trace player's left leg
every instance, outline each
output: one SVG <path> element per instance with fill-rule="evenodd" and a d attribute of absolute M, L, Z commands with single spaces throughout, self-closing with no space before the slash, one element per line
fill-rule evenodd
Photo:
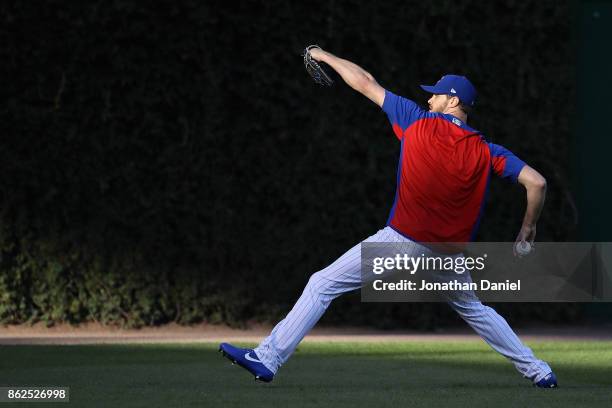
<path fill-rule="evenodd" d="M 361 263 L 361 242 L 350 249 L 330 265 L 312 275 L 298 300 L 285 318 L 276 325 L 268 337 L 263 340 L 260 345 L 253 350 L 238 348 L 227 343 L 221 343 L 220 349 L 226 357 L 250 371 L 258 379 L 265 381 L 271 381 L 281 365 L 287 361 L 303 338 L 319 320 L 334 299 L 347 292 L 358 289 L 362 286 Z M 366 239 L 364 242 L 385 242 L 389 243 L 408 242 L 418 249 L 420 245 L 412 242 L 389 227 L 385 227 Z"/>
<path fill-rule="evenodd" d="M 344 293 L 358 289 L 362 286 L 361 265 L 361 244 L 357 244 L 329 266 L 311 276 L 302 294 L 288 315 L 276 325 L 271 333 L 254 351 L 260 359 L 274 374 L 281 365 L 287 361 L 299 343 L 318 321 L 324 313 L 332 301 Z M 389 227 L 386 227 L 368 238 L 364 242 L 412 242 Z M 416 247 L 421 245 L 412 243 Z"/>

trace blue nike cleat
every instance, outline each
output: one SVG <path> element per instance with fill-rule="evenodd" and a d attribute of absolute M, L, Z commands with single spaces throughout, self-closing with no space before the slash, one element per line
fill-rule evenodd
<path fill-rule="evenodd" d="M 220 343 L 219 350 L 224 356 L 234 363 L 239 365 L 255 376 L 255 380 L 259 380 L 265 382 L 272 382 L 274 375 L 259 359 L 254 350 L 235 347 L 228 343 Z"/>
<path fill-rule="evenodd" d="M 541 388 L 556 388 L 558 387 L 556 375 L 552 372 L 551 372 L 548 374 L 542 379 L 534 384 L 534 386 Z"/>

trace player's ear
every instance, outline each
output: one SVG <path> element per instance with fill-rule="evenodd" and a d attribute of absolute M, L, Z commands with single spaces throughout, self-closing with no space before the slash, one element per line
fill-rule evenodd
<path fill-rule="evenodd" d="M 448 104 L 449 106 L 449 107 L 453 108 L 458 106 L 460 102 L 459 98 L 456 96 L 451 96 Z"/>

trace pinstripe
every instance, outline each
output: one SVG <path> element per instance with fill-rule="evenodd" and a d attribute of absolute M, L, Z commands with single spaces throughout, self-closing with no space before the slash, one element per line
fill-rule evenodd
<path fill-rule="evenodd" d="M 279 330 L 279 338 L 276 343 L 285 347 L 291 346 L 292 337 L 300 336 L 298 342 L 303 338 L 295 328 L 302 326 L 308 331 L 321 316 L 328 305 L 327 298 L 329 295 L 324 289 L 329 286 L 329 282 L 333 282 L 332 276 L 339 273 L 339 276 L 334 279 L 342 283 L 342 277 L 351 273 L 351 266 L 356 260 L 361 258 L 360 253 L 355 254 L 355 249 L 359 248 L 359 244 L 348 251 L 328 267 L 321 271 L 313 274 L 302 296 L 305 297 L 304 302 L 301 297 L 294 308 L 297 312 L 296 316 L 291 318 L 291 322 L 288 326 L 286 321 L 289 316 L 281 322 L 284 330 Z M 312 301 L 309 306 L 305 304 L 309 294 Z M 333 298 L 337 297 L 341 294 L 339 286 L 335 292 L 339 292 Z M 324 310 L 312 310 L 318 308 L 319 305 Z M 330 277 L 323 277 L 328 274 Z M 311 323 L 312 319 L 316 321 Z"/>
<path fill-rule="evenodd" d="M 537 359 L 529 348 L 523 345 L 504 319 L 493 309 L 487 306 L 482 305 L 480 301 L 472 302 L 449 302 L 453 309 L 457 311 L 462 318 L 495 350 L 510 360 L 515 366 L 518 371 L 526 377 L 536 380 L 553 370 L 543 361 Z"/>
<path fill-rule="evenodd" d="M 274 373 L 286 362 L 302 339 L 314 326 L 325 312 L 330 303 L 336 298 L 344 293 L 358 289 L 362 286 L 361 265 L 361 244 L 356 244 L 330 265 L 312 275 L 297 302 L 285 318 L 275 326 L 272 332 L 255 350 L 263 363 Z M 449 300 L 449 305 L 495 350 L 510 360 L 521 374 L 536 381 L 551 371 L 550 367 L 544 362 L 535 358 L 531 349 L 523 345 L 504 319 L 491 308 L 482 304 L 471 290 L 459 293 L 459 299 L 468 297 L 470 301 L 460 300 Z M 392 243 L 396 247 L 416 257 L 422 252 L 428 255 L 432 253 L 428 248 L 410 240 L 388 226 L 363 241 Z M 459 275 L 435 275 L 439 279 L 458 278 L 467 281 L 471 281 L 469 274 Z"/>

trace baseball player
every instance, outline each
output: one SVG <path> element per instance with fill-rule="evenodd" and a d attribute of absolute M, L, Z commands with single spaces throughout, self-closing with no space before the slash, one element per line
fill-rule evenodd
<path fill-rule="evenodd" d="M 318 48 L 309 51 L 313 59 L 325 62 L 335 70 L 349 86 L 375 103 L 386 113 L 395 135 L 402 145 L 397 175 L 397 191 L 386 226 L 363 242 L 406 243 L 416 256 L 424 252 L 431 253 L 422 243 L 468 242 L 474 239 L 483 211 L 485 197 L 491 174 L 522 184 L 526 188 L 527 208 L 516 242 L 534 242 L 536 226 L 545 198 L 546 182 L 542 176 L 504 147 L 485 141 L 480 132 L 467 125 L 467 118 L 475 102 L 476 90 L 466 76 L 444 75 L 434 86 L 420 86 L 433 96 L 428 99 L 429 111 L 425 111 L 412 101 L 382 88 L 370 73 L 353 63 Z M 302 294 L 290 312 L 254 350 L 238 348 L 226 343 L 219 345 L 223 355 L 251 372 L 257 380 L 269 382 L 294 351 L 299 343 L 321 317 L 334 298 L 362 287 L 360 244 L 357 244 L 329 266 L 311 276 Z M 557 388 L 557 379 L 547 363 L 536 358 L 531 349 L 524 345 L 502 317 L 491 308 L 484 305 L 473 295 L 449 301 L 449 305 L 495 350 L 511 361 L 519 372 L 537 387 Z"/>

